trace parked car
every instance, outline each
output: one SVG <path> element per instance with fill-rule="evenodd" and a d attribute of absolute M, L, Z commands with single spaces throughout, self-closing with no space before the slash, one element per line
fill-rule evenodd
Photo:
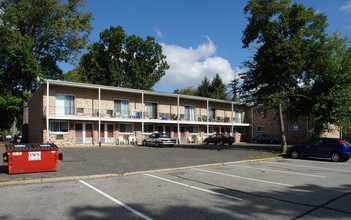
<path fill-rule="evenodd" d="M 331 160 L 335 162 L 343 160 L 346 161 L 350 159 L 351 155 L 351 144 L 344 139 L 336 138 L 318 138 L 307 142 L 303 144 L 293 146 L 288 148 L 287 153 L 290 156 L 295 159 L 302 157 L 314 157 L 331 158 Z"/>
<path fill-rule="evenodd" d="M 276 137 L 265 134 L 261 134 L 257 136 L 252 138 L 253 142 L 258 143 L 279 143 L 280 141 L 280 139 Z"/>
<path fill-rule="evenodd" d="M 148 146 L 149 145 L 158 147 L 160 146 L 167 145 L 172 147 L 173 146 L 176 144 L 176 138 L 169 138 L 171 137 L 167 134 L 154 133 L 149 136 L 149 137 L 144 139 L 142 143 L 143 143 L 144 146 Z"/>
<path fill-rule="evenodd" d="M 213 143 L 216 145 L 218 142 L 220 145 L 224 145 L 224 143 L 228 143 L 230 145 L 234 143 L 235 142 L 235 138 L 229 135 L 225 134 L 216 134 L 212 135 L 204 140 L 205 145 L 206 144 Z"/>

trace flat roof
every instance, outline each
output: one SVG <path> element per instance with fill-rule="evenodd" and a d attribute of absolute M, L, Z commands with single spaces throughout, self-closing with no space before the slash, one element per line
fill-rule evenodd
<path fill-rule="evenodd" d="M 55 85 L 73 87 L 87 88 L 94 89 L 100 89 L 114 91 L 127 92 L 141 94 L 145 94 L 159 96 L 173 97 L 176 98 L 179 96 L 180 98 L 198 100 L 214 102 L 233 104 L 245 105 L 245 104 L 237 102 L 225 100 L 216 99 L 198 96 L 187 95 L 170 93 L 164 92 L 159 92 L 144 90 L 127 88 L 119 87 L 109 86 L 94 84 L 81 83 L 64 81 L 58 80 L 45 79 L 42 83 L 43 84 Z"/>

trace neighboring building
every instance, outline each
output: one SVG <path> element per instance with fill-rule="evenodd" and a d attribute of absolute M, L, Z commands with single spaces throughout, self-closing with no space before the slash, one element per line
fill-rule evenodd
<path fill-rule="evenodd" d="M 275 111 L 271 111 L 265 115 L 261 108 L 259 106 L 258 108 L 254 108 L 253 113 L 253 122 L 252 120 L 253 128 L 253 136 L 256 136 L 260 134 L 265 134 L 281 138 L 279 119 Z M 312 138 L 310 133 L 308 132 L 311 127 L 311 120 L 305 119 L 301 119 L 296 122 L 291 122 L 284 116 L 284 125 L 287 141 L 288 144 L 292 144 L 303 143 Z M 336 137 L 336 138 L 340 137 L 340 132 L 334 127 L 333 131 L 329 133 L 325 133 L 321 136 L 326 137 Z"/>
<path fill-rule="evenodd" d="M 29 101 L 29 142 L 52 142 L 61 145 L 76 145 L 117 144 L 136 141 L 140 144 L 143 138 L 154 132 L 167 133 L 176 138 L 181 142 L 191 142 L 195 140 L 201 141 L 206 137 L 214 133 L 222 133 L 235 134 L 238 141 L 250 140 L 252 136 L 252 111 L 250 107 L 234 102 L 201 97 L 149 91 L 107 86 L 50 80 L 45 80 Z"/>

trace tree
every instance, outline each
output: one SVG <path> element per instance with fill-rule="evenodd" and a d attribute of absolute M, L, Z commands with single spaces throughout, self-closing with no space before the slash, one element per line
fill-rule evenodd
<path fill-rule="evenodd" d="M 239 83 L 239 79 L 235 77 L 229 84 L 228 87 L 230 88 L 230 92 L 231 100 L 237 102 L 239 102 L 240 101 L 239 96 L 239 92 L 240 92 L 238 84 Z"/>
<path fill-rule="evenodd" d="M 228 95 L 226 91 L 227 87 L 226 84 L 223 83 L 222 79 L 219 75 L 218 72 L 214 77 L 211 82 L 210 89 L 211 94 L 210 97 L 212 98 L 226 100 Z"/>
<path fill-rule="evenodd" d="M 83 55 L 80 61 L 80 71 L 89 82 L 98 84 L 149 90 L 159 81 L 169 67 L 162 52 L 162 47 L 160 44 L 156 43 L 154 38 L 149 36 L 144 40 L 140 37 L 133 35 L 127 36 L 121 26 L 116 27 L 111 27 L 100 33 L 100 41 L 96 42 L 89 46 L 89 52 Z"/>
<path fill-rule="evenodd" d="M 282 146 L 283 153 L 287 148 L 283 117 L 283 106 L 286 106 L 292 97 L 304 96 L 304 93 L 298 94 L 300 85 L 305 79 L 315 63 L 318 56 L 324 52 L 319 49 L 324 45 L 326 38 L 325 30 L 326 26 L 326 16 L 315 12 L 312 8 L 306 9 L 301 3 L 293 3 L 292 5 L 290 0 L 250 0 L 243 11 L 251 16 L 247 17 L 249 23 L 244 31 L 242 40 L 244 48 L 248 48 L 251 44 L 255 45 L 257 49 L 252 60 L 244 62 L 244 66 L 249 70 L 241 74 L 243 80 L 242 91 L 243 97 L 246 101 L 251 103 L 262 104 L 276 110 L 278 114 L 281 132 Z"/>
<path fill-rule="evenodd" d="M 330 130 L 330 124 L 347 130 L 351 127 L 351 48 L 348 38 L 338 33 L 333 33 L 328 39 L 325 45 L 319 49 L 324 51 L 318 58 L 317 62 L 313 66 L 312 71 L 309 73 L 304 85 L 299 88 L 299 93 L 304 93 L 304 96 L 296 97 L 291 97 L 291 103 L 288 107 L 290 117 L 295 118 L 302 115 L 309 118 L 312 122 L 311 129 L 312 136 L 319 136 L 323 133 Z M 293 104 L 296 106 L 291 106 Z"/>
<path fill-rule="evenodd" d="M 54 0 L 24 0 L 20 1 L 16 0 L 4 0 L 0 2 L 0 8 L 3 12 L 0 16 L 2 23 L 0 26 L 0 52 L 2 57 L 0 65 L 4 70 L 4 76 L 2 77 L 8 89 L 11 85 L 22 93 L 23 103 L 23 141 L 28 142 L 28 103 L 34 83 L 36 83 L 38 77 L 58 79 L 62 72 L 58 67 L 57 62 L 68 62 L 74 60 L 74 58 L 86 45 L 91 28 L 90 21 L 92 17 L 91 13 L 85 12 L 81 12 L 80 8 L 84 6 L 85 0 L 70 0 L 66 1 Z"/>
<path fill-rule="evenodd" d="M 177 89 L 173 91 L 174 94 L 178 94 L 189 95 L 196 95 L 196 93 L 197 91 L 191 87 L 189 87 L 185 89 Z"/>
<path fill-rule="evenodd" d="M 198 85 L 197 89 L 195 94 L 198 96 L 207 97 L 211 97 L 211 91 L 210 93 L 211 87 L 210 82 L 206 76 L 205 76 L 201 83 L 201 84 Z"/>

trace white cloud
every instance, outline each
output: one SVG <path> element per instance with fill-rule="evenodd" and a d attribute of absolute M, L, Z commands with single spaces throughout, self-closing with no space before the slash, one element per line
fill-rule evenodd
<path fill-rule="evenodd" d="M 156 33 L 158 37 L 162 38 L 163 36 L 162 32 L 158 29 L 156 29 Z"/>
<path fill-rule="evenodd" d="M 223 80 L 223 82 L 227 84 L 234 79 L 234 75 L 240 71 L 239 69 L 234 70 L 226 59 L 214 55 L 216 51 L 216 47 L 209 37 L 207 37 L 208 42 L 200 45 L 195 49 L 191 47 L 187 48 L 175 45 L 168 45 L 164 43 L 161 43 L 163 50 L 163 54 L 167 56 L 166 61 L 170 65 L 170 69 L 166 71 L 166 75 L 162 77 L 160 81 L 156 84 L 157 90 L 172 92 L 175 89 L 180 89 L 190 87 L 197 88 L 205 76 L 211 80 L 217 72 Z"/>
<path fill-rule="evenodd" d="M 351 11 L 351 1 L 349 1 L 339 9 L 341 10 L 339 11 L 346 11 L 344 10 L 348 11 Z"/>

